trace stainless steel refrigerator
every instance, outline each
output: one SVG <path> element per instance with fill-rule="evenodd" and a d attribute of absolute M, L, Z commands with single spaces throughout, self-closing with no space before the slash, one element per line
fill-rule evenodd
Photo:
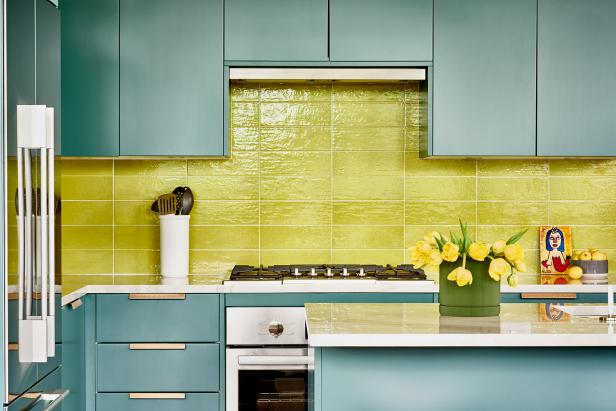
<path fill-rule="evenodd" d="M 61 335 L 58 282 L 61 264 L 58 258 L 60 211 L 58 168 L 55 159 L 59 153 L 60 83 L 60 13 L 56 5 L 48 0 L 0 0 L 2 4 L 2 63 L 2 128 L 3 132 L 2 157 L 2 233 L 2 254 L 3 280 L 0 285 L 2 293 L 2 345 L 3 349 L 2 402 L 3 410 L 59 410 L 68 392 L 61 387 Z"/>

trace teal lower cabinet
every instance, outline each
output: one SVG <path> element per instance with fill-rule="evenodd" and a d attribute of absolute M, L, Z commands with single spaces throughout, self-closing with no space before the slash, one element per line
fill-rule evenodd
<path fill-rule="evenodd" d="M 298 307 L 302 306 L 306 303 L 416 303 L 429 303 L 436 302 L 437 295 L 430 293 L 271 293 L 249 293 L 243 294 L 235 293 L 225 294 L 225 306 L 230 307 L 238 306 L 251 307 L 265 306 L 274 307 Z"/>
<path fill-rule="evenodd" d="M 96 396 L 96 407 L 97 411 L 198 411 L 219 410 L 219 395 L 211 393 L 194 393 L 166 394 L 141 395 L 121 394 L 112 394 L 103 393 Z"/>
<path fill-rule="evenodd" d="M 595 347 L 591 348 L 373 348 L 317 348 L 314 379 L 315 395 L 315 411 L 372 411 L 377 410 L 398 411 L 421 410 L 456 411 L 477 410 L 519 411 L 524 410 L 559 411 L 566 410 L 609 411 L 614 410 L 613 377 L 616 366 L 616 349 Z"/>

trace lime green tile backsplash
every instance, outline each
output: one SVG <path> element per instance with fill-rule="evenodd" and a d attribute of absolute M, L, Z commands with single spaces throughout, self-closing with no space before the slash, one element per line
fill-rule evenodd
<path fill-rule="evenodd" d="M 194 277 L 224 274 L 235 264 L 271 264 L 295 262 L 405 263 L 406 248 L 431 229 L 450 231 L 460 217 L 473 226 L 471 230 L 486 242 L 508 235 L 524 225 L 573 224 L 575 248 L 600 247 L 610 255 L 612 271 L 616 271 L 616 160 L 423 160 L 418 157 L 419 115 L 418 88 L 414 85 L 321 83 L 232 85 L 231 114 L 232 158 L 228 160 L 91 160 L 64 160 L 62 165 L 63 283 L 70 289 L 83 284 L 123 284 L 156 282 L 159 269 L 157 217 L 148 208 L 159 193 L 169 192 L 178 185 L 190 185 L 197 198 L 191 221 L 191 272 Z M 533 230 L 523 241 L 531 270 L 537 270 L 537 230 Z"/>

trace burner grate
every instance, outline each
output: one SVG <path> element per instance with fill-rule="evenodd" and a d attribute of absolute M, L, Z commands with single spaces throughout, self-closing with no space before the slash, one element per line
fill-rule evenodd
<path fill-rule="evenodd" d="M 257 267 L 246 265 L 238 265 L 233 268 L 231 276 L 231 281 L 259 281 L 291 279 L 373 279 L 391 281 L 401 280 L 410 281 L 420 281 L 427 280 L 424 270 L 416 268 L 409 264 L 404 264 L 395 266 L 389 265 L 379 265 L 367 264 L 363 265 L 355 264 L 337 264 L 333 265 L 323 264 L 299 264 L 297 265 L 275 265 L 266 267 L 262 266 Z"/>

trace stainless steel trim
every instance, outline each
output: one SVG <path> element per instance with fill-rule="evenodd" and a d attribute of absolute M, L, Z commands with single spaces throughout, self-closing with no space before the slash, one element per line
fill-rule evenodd
<path fill-rule="evenodd" d="M 313 363 L 308 355 L 302 356 L 276 355 L 270 355 L 266 356 L 260 355 L 241 355 L 236 358 L 241 370 L 243 366 L 259 366 L 276 369 L 276 366 L 304 366 L 313 365 Z M 304 367 L 299 368 L 303 369 Z"/>
<path fill-rule="evenodd" d="M 230 69 L 230 80 L 237 80 L 256 81 L 263 80 L 286 81 L 335 80 L 369 82 L 376 81 L 380 82 L 389 81 L 421 81 L 426 80 L 426 68 L 255 68 L 234 67 Z"/>
<path fill-rule="evenodd" d="M 226 309 L 227 336 L 226 345 L 241 346 L 294 345 L 298 346 L 307 345 L 306 328 L 306 316 L 304 307 L 231 307 Z M 269 326 L 276 325 L 275 329 Z"/>

